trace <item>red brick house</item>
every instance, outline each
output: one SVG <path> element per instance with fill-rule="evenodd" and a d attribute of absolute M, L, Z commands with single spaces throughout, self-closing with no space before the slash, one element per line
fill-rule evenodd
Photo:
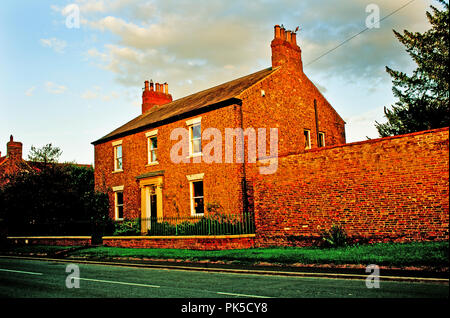
<path fill-rule="evenodd" d="M 35 163 L 27 161 L 22 158 L 22 150 L 23 146 L 21 142 L 15 141 L 11 134 L 9 142 L 7 142 L 7 151 L 6 155 L 2 157 L 0 152 L 0 186 L 8 182 L 8 176 L 23 170 L 29 170 L 36 169 Z"/>
<path fill-rule="evenodd" d="M 38 162 L 28 161 L 23 159 L 23 146 L 22 142 L 14 141 L 14 138 L 11 134 L 10 140 L 7 144 L 7 151 L 6 155 L 2 157 L 0 151 L 0 185 L 4 184 L 7 180 L 7 176 L 15 173 L 22 170 L 38 170 L 42 168 L 42 163 Z M 82 167 L 88 168 L 92 167 L 91 165 L 81 164 L 76 164 L 77 166 Z"/>
<path fill-rule="evenodd" d="M 296 42 L 296 34 L 277 25 L 274 29 L 275 36 L 271 43 L 272 55 L 271 67 L 173 101 L 166 84 L 146 82 L 142 96 L 142 114 L 91 144 L 95 145 L 95 180 L 97 189 L 109 189 L 111 206 L 110 215 L 115 220 L 135 218 L 182 216 L 195 216 L 207 214 L 209 203 L 220 207 L 222 213 L 235 214 L 253 210 L 253 179 L 261 173 L 248 145 L 256 145 L 249 140 L 258 131 L 258 151 L 266 146 L 267 151 L 257 159 L 267 159 L 265 163 L 271 165 L 276 156 L 303 152 L 307 149 L 345 144 L 345 122 L 303 72 L 301 50 Z M 240 131 L 245 133 L 243 153 L 236 151 Z M 268 140 L 272 130 L 277 138 L 275 144 Z M 230 156 L 229 149 L 235 150 Z M 179 160 L 174 161 L 174 153 Z M 141 231 L 146 232 L 145 224 Z M 267 135 L 260 135 L 260 131 Z"/>

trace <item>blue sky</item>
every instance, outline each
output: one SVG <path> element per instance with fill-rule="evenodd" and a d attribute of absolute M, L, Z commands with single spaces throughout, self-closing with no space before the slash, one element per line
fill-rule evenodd
<path fill-rule="evenodd" d="M 32 145 L 39 147 L 51 143 L 64 151 L 59 160 L 93 164 L 94 156 L 92 142 L 140 114 L 141 95 L 144 79 L 169 83 L 169 91 L 175 99 L 270 66 L 270 47 L 274 24 L 282 24 L 289 29 L 301 28 L 298 39 L 305 65 L 366 27 L 367 5 L 374 4 L 380 8 L 380 17 L 385 16 L 410 1 L 323 0 L 319 1 L 269 0 L 254 1 L 110 0 L 41 1 L 26 0 L 5 2 L 0 9 L 0 152 L 4 155 L 10 134 L 23 143 L 25 159 Z M 380 27 L 369 30 L 313 63 L 304 67 L 304 71 L 322 91 L 326 98 L 347 122 L 346 129 L 348 142 L 378 137 L 374 124 L 375 120 L 383 121 L 383 107 L 394 103 L 389 76 L 385 73 L 385 66 L 409 72 L 415 67 L 401 45 L 393 36 L 392 29 L 423 32 L 429 27 L 425 14 L 431 4 L 438 6 L 435 1 L 416 0 L 381 23 Z M 80 28 L 68 28 L 66 22 L 74 3 L 80 11 Z"/>

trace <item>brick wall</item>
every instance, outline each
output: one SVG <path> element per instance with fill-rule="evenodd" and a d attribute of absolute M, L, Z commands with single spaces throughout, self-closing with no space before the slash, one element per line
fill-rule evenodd
<path fill-rule="evenodd" d="M 445 128 L 404 135 L 311 150 L 295 155 L 280 157 L 277 174 L 256 177 L 254 191 L 257 246 L 280 245 L 308 245 L 314 243 L 324 230 L 328 230 L 334 223 L 343 226 L 349 236 L 374 241 L 448 240 L 449 218 L 449 130 Z"/>
<path fill-rule="evenodd" d="M 13 244 L 24 245 L 41 245 L 64 246 L 80 246 L 91 245 L 91 236 L 83 236 L 73 237 L 65 236 L 59 237 L 53 236 L 41 237 L 23 236 L 21 237 L 7 237 L 8 241 Z"/>
<path fill-rule="evenodd" d="M 103 237 L 103 246 L 120 247 L 147 248 L 169 248 L 182 249 L 205 250 L 243 249 L 254 247 L 254 235 L 237 235 L 233 236 L 188 236 L 184 237 L 180 236 L 168 237 L 147 237 L 143 236 L 131 237 Z"/>

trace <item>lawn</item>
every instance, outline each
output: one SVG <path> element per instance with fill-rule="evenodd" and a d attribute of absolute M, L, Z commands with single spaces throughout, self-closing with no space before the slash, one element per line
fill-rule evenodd
<path fill-rule="evenodd" d="M 310 247 L 298 248 L 294 247 L 278 248 L 260 248 L 236 250 L 208 251 L 169 249 L 122 248 L 114 247 L 89 247 L 82 249 L 75 249 L 69 252 L 66 256 L 83 257 L 93 259 L 130 258 L 163 259 L 173 259 L 197 261 L 203 260 L 216 261 L 224 261 L 245 264 L 251 264 L 265 262 L 269 263 L 286 264 L 300 263 L 305 264 L 374 264 L 388 266 L 430 266 L 449 267 L 449 242 L 414 242 L 412 243 L 382 243 L 366 245 L 360 245 L 337 248 L 324 248 Z M 14 253 L 53 253 L 62 249 L 64 247 L 34 246 L 14 247 Z"/>
<path fill-rule="evenodd" d="M 315 248 L 311 247 L 299 248 L 261 248 L 237 250 L 206 251 L 168 249 L 151 249 L 131 248 L 101 247 L 89 248 L 75 251 L 71 256 L 78 256 L 100 258 L 131 257 L 136 258 L 170 259 L 223 261 L 230 261 L 242 263 L 257 263 L 262 262 L 286 264 L 300 263 L 307 264 L 373 264 L 391 266 L 449 266 L 449 242 L 416 242 L 414 243 L 384 243 L 336 248 Z"/>

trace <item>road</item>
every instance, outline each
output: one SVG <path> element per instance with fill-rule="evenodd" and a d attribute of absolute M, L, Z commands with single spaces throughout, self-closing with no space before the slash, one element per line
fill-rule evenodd
<path fill-rule="evenodd" d="M 107 265 L 75 264 L 76 266 L 66 263 L 50 261 L 2 258 L 0 260 L 0 298 L 7 298 L 86 298 L 218 298 L 222 297 L 231 298 L 335 298 L 339 297 L 354 298 L 408 298 L 412 297 L 429 298 L 448 298 L 449 292 L 448 284 L 399 282 L 381 280 L 378 288 L 367 288 L 364 280 L 294 277 L 263 275 L 203 272 L 195 271 L 140 268 Z"/>

